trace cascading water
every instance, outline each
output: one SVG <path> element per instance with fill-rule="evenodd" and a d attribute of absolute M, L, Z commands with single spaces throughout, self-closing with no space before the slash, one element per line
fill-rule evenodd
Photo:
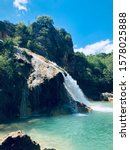
<path fill-rule="evenodd" d="M 42 62 L 48 66 L 48 65 L 51 66 L 50 69 L 54 69 L 55 67 L 56 71 L 58 68 L 60 73 L 61 72 L 64 78 L 64 86 L 70 95 L 73 99 L 74 100 L 78 102 L 82 103 L 91 108 L 89 109 L 91 110 L 103 112 L 111 112 L 113 111 L 112 108 L 101 106 L 100 106 L 96 104 L 92 105 L 94 103 L 91 103 L 89 102 L 84 94 L 78 85 L 76 81 L 76 80 L 73 79 L 64 69 L 60 67 L 55 63 L 46 59 L 45 58 L 30 51 L 27 51 L 27 53 L 35 58 L 34 60 L 37 60 L 37 63 L 36 64 L 40 62 L 38 61 Z M 27 109 L 28 105 L 31 105 L 29 104 L 28 104 L 26 96 L 27 96 L 26 89 L 24 92 L 23 90 L 22 97 L 23 97 L 21 101 L 20 110 L 20 116 L 23 117 L 27 116 L 31 111 L 32 110 Z M 38 66 L 35 65 L 35 71 L 37 71 Z M 74 111 L 76 112 L 77 111 L 76 108 L 73 108 L 75 109 Z M 78 105 L 74 106 L 76 107 Z"/>
<path fill-rule="evenodd" d="M 73 79 L 64 69 L 60 67 L 55 63 L 51 61 L 48 61 L 50 64 L 51 65 L 55 68 L 57 69 L 58 68 L 62 74 L 64 78 L 64 83 L 63 83 L 66 89 L 70 95 L 73 99 L 74 100 L 81 103 L 85 104 L 86 106 L 90 106 L 90 104 L 88 100 L 87 99 L 78 85 L 76 81 L 76 80 Z M 45 63 L 45 59 L 44 61 L 35 54 L 35 56 L 33 53 L 33 57 L 36 57 L 34 58 Z"/>
<path fill-rule="evenodd" d="M 87 106 L 90 106 L 90 102 L 89 102 L 84 94 L 77 83 L 77 81 L 72 78 L 65 70 L 58 66 L 57 65 L 56 63 L 52 62 L 51 63 L 62 71 L 62 74 L 64 78 L 64 83 L 63 83 L 66 89 L 70 95 L 73 99 L 74 100 L 84 104 Z"/>
<path fill-rule="evenodd" d="M 63 83 L 66 89 L 71 96 L 74 100 L 84 104 L 87 106 L 90 106 L 90 102 L 89 102 L 84 94 L 78 85 L 76 81 L 77 80 L 74 80 L 66 71 L 65 74 L 63 72 L 64 82 L 65 83 Z"/>
<path fill-rule="evenodd" d="M 89 102 L 84 94 L 78 85 L 76 81 L 77 80 L 74 80 L 66 71 L 64 74 L 63 72 L 64 82 L 65 83 L 63 83 L 66 89 L 73 99 L 74 100 L 84 104 L 89 107 L 94 111 L 103 112 L 113 112 L 113 109 L 112 108 L 108 106 L 100 105 L 97 103 L 91 103 Z M 77 114 L 80 116 L 83 114 Z"/>

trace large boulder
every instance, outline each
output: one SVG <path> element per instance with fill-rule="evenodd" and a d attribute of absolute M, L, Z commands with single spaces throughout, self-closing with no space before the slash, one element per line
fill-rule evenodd
<path fill-rule="evenodd" d="M 113 101 L 113 94 L 112 93 L 104 92 L 106 93 L 101 93 L 100 98 L 101 100 L 108 101 Z"/>
<path fill-rule="evenodd" d="M 27 135 L 25 134 L 21 131 L 15 131 L 17 132 L 13 132 L 7 135 L 7 136 L 0 140 L 0 150 L 40 150 L 40 148 L 39 144 L 38 144 L 34 141 Z"/>

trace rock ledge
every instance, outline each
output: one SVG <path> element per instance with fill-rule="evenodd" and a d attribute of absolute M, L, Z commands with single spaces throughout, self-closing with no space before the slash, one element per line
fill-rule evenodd
<path fill-rule="evenodd" d="M 27 135 L 23 133 L 23 132 L 19 130 L 20 131 L 12 132 L 6 136 L 2 139 L 0 141 L 0 150 L 40 150 L 40 145 L 38 144 L 34 141 Z"/>

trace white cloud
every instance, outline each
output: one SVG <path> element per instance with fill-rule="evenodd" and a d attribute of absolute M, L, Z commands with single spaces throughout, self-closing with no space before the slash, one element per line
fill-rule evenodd
<path fill-rule="evenodd" d="M 22 10 L 27 11 L 27 7 L 26 6 L 29 0 L 14 0 L 13 5 L 20 10 Z"/>
<path fill-rule="evenodd" d="M 87 45 L 83 48 L 75 48 L 74 51 L 77 52 L 81 52 L 85 54 L 86 55 L 94 54 L 103 53 L 108 53 L 112 52 L 113 46 L 113 44 L 111 40 L 107 39 L 107 40 L 100 41 L 93 44 Z"/>

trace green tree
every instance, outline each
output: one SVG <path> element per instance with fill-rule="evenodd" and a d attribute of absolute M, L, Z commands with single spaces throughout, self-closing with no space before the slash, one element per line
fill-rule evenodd
<path fill-rule="evenodd" d="M 7 75 L 10 79 L 12 77 L 13 73 L 13 68 L 10 61 L 11 61 L 7 56 L 1 55 L 0 56 L 0 74 L 3 74 L 4 76 Z"/>
<path fill-rule="evenodd" d="M 27 26 L 23 23 L 18 23 L 15 28 L 16 28 L 15 35 L 15 41 L 19 42 L 16 44 L 19 45 L 21 47 L 27 47 L 28 37 L 29 39 L 29 34 Z"/>
<path fill-rule="evenodd" d="M 39 16 L 38 18 L 37 16 L 37 21 L 36 21 L 38 25 L 43 26 L 52 27 L 54 23 L 52 18 L 49 16 Z"/>

